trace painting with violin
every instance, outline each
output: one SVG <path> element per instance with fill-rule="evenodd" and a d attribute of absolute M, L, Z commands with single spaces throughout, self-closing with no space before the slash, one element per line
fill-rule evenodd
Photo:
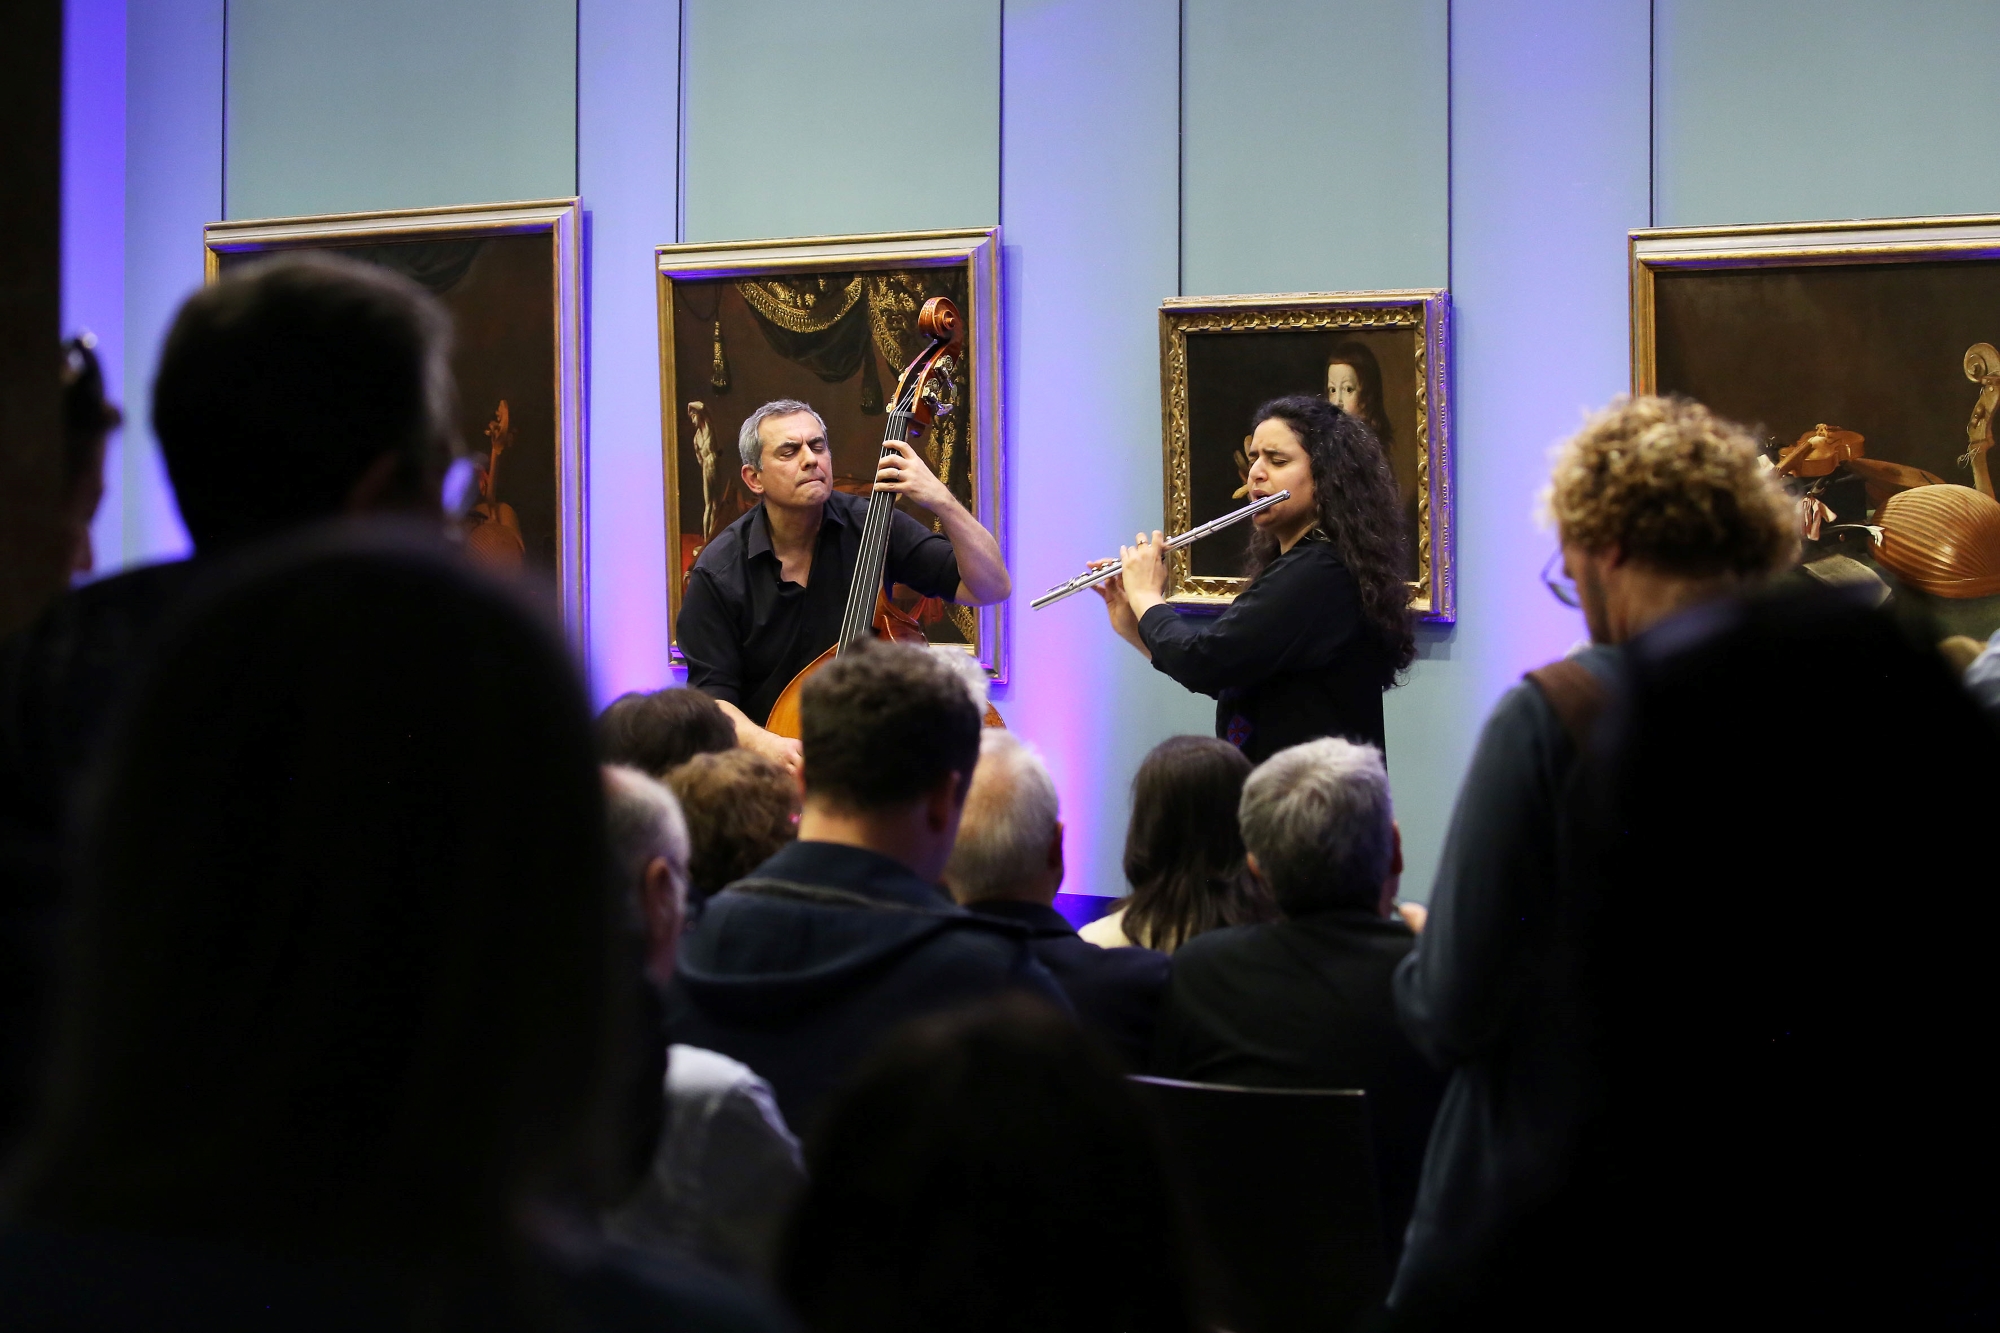
<path fill-rule="evenodd" d="M 672 246 L 658 248 L 664 472 L 671 614 L 677 620 L 687 574 L 706 543 L 756 503 L 741 479 L 738 437 L 743 422 L 759 405 L 782 397 L 808 402 L 826 422 L 837 490 L 868 495 L 900 376 L 929 344 L 919 320 L 927 302 L 943 297 L 958 312 L 960 349 L 935 381 L 941 408 L 912 443 L 956 498 L 992 530 L 1001 533 L 998 333 L 998 228 L 965 231 Z M 891 600 L 935 644 L 961 646 L 996 676 L 1004 671 L 1002 608 L 967 608 L 897 586 Z M 905 504 L 906 513 L 932 527 L 932 515 Z"/>
<path fill-rule="evenodd" d="M 2000 218 L 1934 218 L 1855 223 L 1647 230 L 1632 233 L 1634 391 L 1685 394 L 1752 429 L 1798 502 L 1805 573 L 1825 582 L 1852 584 L 1922 606 L 1945 631 L 1982 639 L 2000 629 L 2000 510 L 1991 473 L 1992 416 L 2000 395 Z"/>

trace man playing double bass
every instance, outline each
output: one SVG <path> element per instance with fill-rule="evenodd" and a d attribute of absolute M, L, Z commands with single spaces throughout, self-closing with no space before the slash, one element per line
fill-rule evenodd
<path fill-rule="evenodd" d="M 688 684 L 713 696 L 735 724 L 739 744 L 797 770 L 800 744 L 764 728 L 774 702 L 798 673 L 836 643 L 859 549 L 868 498 L 835 491 L 825 423 L 806 402 L 779 400 L 760 406 L 743 424 L 739 437 L 742 478 L 761 501 L 707 544 L 690 572 L 676 633 L 688 665 Z M 957 501 L 908 444 L 894 441 L 881 461 L 874 486 L 909 498 L 941 520 L 942 533 L 933 533 L 900 510 L 892 515 L 884 581 L 975 607 L 1008 597 L 1011 586 L 996 539 Z"/>

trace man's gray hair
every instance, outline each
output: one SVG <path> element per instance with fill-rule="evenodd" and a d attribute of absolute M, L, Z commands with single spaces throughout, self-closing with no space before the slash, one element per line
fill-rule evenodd
<path fill-rule="evenodd" d="M 745 420 L 739 432 L 739 454 L 743 465 L 761 471 L 761 458 L 763 443 L 761 439 L 761 425 L 768 419 L 802 413 L 812 415 L 819 424 L 822 434 L 826 434 L 826 426 L 822 417 L 808 404 L 800 400 L 778 399 L 761 405 Z"/>
<path fill-rule="evenodd" d="M 1047 768 L 1033 748 L 1003 729 L 989 728 L 982 732 L 979 759 L 953 851 L 943 877 L 957 900 L 963 903 L 1016 896 L 1021 887 L 1044 872 L 1059 816 L 1057 793 Z"/>
<path fill-rule="evenodd" d="M 665 858 L 671 869 L 679 904 L 684 911 L 690 849 L 689 833 L 679 801 L 667 787 L 638 770 L 620 765 L 607 765 L 603 767 L 612 862 L 621 889 L 636 912 L 639 889 L 646 867 L 657 857 Z"/>
<path fill-rule="evenodd" d="M 1246 781 L 1238 806 L 1243 841 L 1282 909 L 1293 915 L 1326 907 L 1375 907 L 1394 860 L 1393 810 L 1388 777 L 1380 750 L 1336 738 L 1325 738 L 1285 749 L 1258 766 Z"/>

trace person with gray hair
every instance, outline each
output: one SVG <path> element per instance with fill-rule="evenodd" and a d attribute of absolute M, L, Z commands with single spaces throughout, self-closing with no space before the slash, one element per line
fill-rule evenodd
<path fill-rule="evenodd" d="M 868 496 L 837 489 L 827 423 L 803 400 L 781 399 L 762 404 L 743 421 L 738 441 L 742 480 L 759 502 L 706 543 L 690 571 L 675 632 L 689 666 L 688 683 L 715 699 L 732 720 L 739 744 L 798 772 L 801 744 L 765 729 L 773 703 L 796 675 L 835 644 L 859 557 Z M 883 442 L 872 486 L 907 499 L 936 517 L 936 532 L 899 509 L 891 516 L 884 587 L 901 583 L 924 595 L 979 607 L 1006 599 L 1012 588 L 996 538 L 950 492 L 907 441 Z"/>
<path fill-rule="evenodd" d="M 1393 904 L 1404 862 L 1386 769 L 1379 749 L 1337 738 L 1322 738 L 1278 752 L 1251 773 L 1239 802 L 1239 822 L 1253 872 L 1267 884 L 1286 919 L 1205 932 L 1178 949 L 1162 1009 L 1150 1073 L 1171 1078 L 1254 1087 L 1361 1089 L 1367 1094 L 1387 1240 L 1393 1260 L 1412 1209 L 1430 1130 L 1445 1084 L 1402 1032 L 1395 1010 L 1392 976 L 1416 938 Z"/>
<path fill-rule="evenodd" d="M 1037 751 L 1006 730 L 983 730 L 979 758 L 944 880 L 954 899 L 974 913 L 1015 922 L 1029 931 L 1033 952 L 1069 998 L 1080 1022 L 1135 1073 L 1144 1069 L 1170 964 L 1165 955 L 1141 947 L 1101 948 L 1084 940 L 1052 904 L 1064 877 L 1063 829 L 1054 782 Z"/>
<path fill-rule="evenodd" d="M 633 1193 L 605 1219 L 606 1233 L 627 1244 L 674 1254 L 689 1254 L 737 1278 L 766 1286 L 773 1276 L 784 1221 L 805 1182 L 800 1146 L 786 1124 L 768 1084 L 743 1064 L 717 1052 L 678 1043 L 665 1048 L 663 1120 L 644 1176 Z M 667 787 L 633 768 L 607 764 L 603 769 L 612 863 L 643 941 L 645 978 L 656 995 L 671 982 L 686 908 L 690 835 L 679 802 Z M 640 1067 L 659 1068 L 657 1053 Z"/>

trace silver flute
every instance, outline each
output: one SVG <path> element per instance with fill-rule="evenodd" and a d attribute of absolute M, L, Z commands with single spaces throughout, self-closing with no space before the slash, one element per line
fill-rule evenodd
<path fill-rule="evenodd" d="M 1261 498 L 1244 507 L 1165 540 L 1163 549 L 1172 550 L 1182 547 L 1247 518 L 1290 498 L 1290 490 L 1282 490 Z M 1113 577 L 1121 572 L 1121 564 L 1114 562 L 1104 567 L 1087 571 L 1045 592 L 1030 602 L 1031 609 L 1040 609 Z"/>

